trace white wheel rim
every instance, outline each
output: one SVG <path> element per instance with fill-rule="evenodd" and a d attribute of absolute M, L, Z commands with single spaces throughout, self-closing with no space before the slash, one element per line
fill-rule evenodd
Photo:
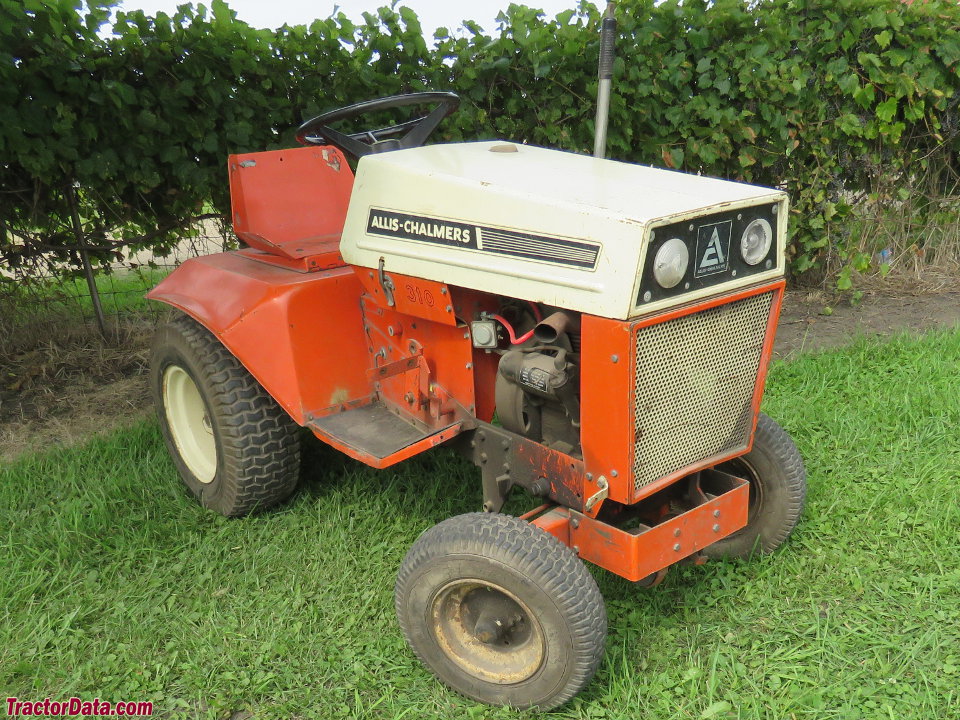
<path fill-rule="evenodd" d="M 187 467 L 199 482 L 206 484 L 212 482 L 216 474 L 217 456 L 216 444 L 210 419 L 206 406 L 196 384 L 187 372 L 179 366 L 171 365 L 166 368 L 163 375 L 162 390 L 163 402 L 168 426 L 180 456 Z"/>

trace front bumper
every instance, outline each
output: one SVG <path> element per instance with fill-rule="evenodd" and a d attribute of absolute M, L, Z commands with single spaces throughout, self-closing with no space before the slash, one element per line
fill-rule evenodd
<path fill-rule="evenodd" d="M 746 525 L 748 517 L 749 484 L 746 480 L 714 471 L 706 471 L 722 477 L 725 488 L 717 494 L 702 495 L 700 504 L 678 515 L 668 517 L 659 523 L 642 531 L 623 529 L 568 508 L 555 506 L 529 521 L 573 549 L 582 558 L 632 581 L 638 581 L 697 553 L 709 545 L 740 530 Z"/>

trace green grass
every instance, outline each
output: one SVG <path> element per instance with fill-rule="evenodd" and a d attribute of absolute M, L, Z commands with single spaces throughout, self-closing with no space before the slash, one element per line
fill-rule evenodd
<path fill-rule="evenodd" d="M 152 268 L 144 266 L 135 270 L 120 270 L 108 275 L 100 274 L 94 277 L 99 292 L 104 313 L 108 315 L 119 315 L 123 313 L 140 312 L 156 309 L 157 305 L 147 300 L 144 295 L 171 272 L 171 268 Z M 74 280 L 77 286 L 77 294 L 82 305 L 85 315 L 92 315 L 92 302 L 85 279 Z"/>
<path fill-rule="evenodd" d="M 471 467 L 440 450 L 379 473 L 321 448 L 314 454 L 311 474 L 292 503 L 259 517 L 229 521 L 201 510 L 182 490 L 154 423 L 144 423 L 78 449 L 47 452 L 0 470 L 0 689 L 22 698 L 98 697 L 110 700 L 153 700 L 159 717 L 223 718 L 245 709 L 258 718 L 514 718 L 519 713 L 477 705 L 442 688 L 411 656 L 396 627 L 392 603 L 393 577 L 406 549 L 420 532 L 446 516 L 479 508 L 479 478 Z M 585 692 L 552 716 L 575 718 L 935 719 L 960 717 L 960 367 L 960 331 L 884 342 L 862 341 L 847 349 L 798 358 L 772 368 L 765 408 L 792 432 L 807 462 L 810 488 L 807 511 L 793 539 L 772 557 L 675 570 L 657 590 L 644 590 L 597 570 L 610 621 L 605 663 Z"/>
<path fill-rule="evenodd" d="M 45 280 L 17 286 L 0 286 L 7 309 L 5 321 L 16 326 L 24 324 L 69 319 L 81 320 L 94 318 L 93 304 L 85 277 L 80 276 L 70 278 Z M 97 273 L 95 280 L 104 314 L 109 317 L 155 310 L 159 306 L 145 299 L 144 294 L 170 273 L 170 268 L 152 268 L 144 266 L 134 270 L 118 270 L 110 274 Z"/>
<path fill-rule="evenodd" d="M 133 312 L 142 312 L 157 307 L 143 296 L 172 271 L 168 268 L 152 268 L 144 266 L 135 270 L 119 270 L 109 274 L 96 274 L 95 280 L 104 313 L 109 316 Z M 75 299 L 85 317 L 92 317 L 93 309 L 86 278 L 80 277 L 64 282 L 63 291 Z"/>

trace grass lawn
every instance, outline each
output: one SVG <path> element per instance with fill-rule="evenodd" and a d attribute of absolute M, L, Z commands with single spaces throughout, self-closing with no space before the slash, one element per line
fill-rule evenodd
<path fill-rule="evenodd" d="M 472 467 L 441 449 L 379 473 L 320 447 L 311 452 L 311 468 L 300 493 L 286 506 L 258 517 L 230 521 L 203 511 L 183 490 L 154 423 L 149 421 L 77 449 L 40 453 L 0 470 L 0 689 L 21 699 L 68 698 L 154 701 L 155 717 L 224 718 L 244 709 L 257 718 L 514 718 L 519 713 L 476 705 L 443 688 L 409 653 L 395 623 L 392 595 L 395 572 L 406 549 L 421 531 L 447 516 L 480 508 L 479 477 Z M 810 489 L 807 511 L 794 537 L 777 554 L 744 563 L 715 563 L 673 571 L 659 588 L 644 591 L 608 573 L 596 572 L 607 603 L 610 628 L 605 662 L 587 690 L 552 716 L 575 718 L 734 718 L 883 720 L 960 718 L 960 331 L 859 343 L 843 350 L 801 357 L 772 369 L 765 409 L 791 431 L 807 462 Z M 518 512 L 534 504 L 517 496 L 510 509 Z"/>
<path fill-rule="evenodd" d="M 96 316 L 86 279 L 81 277 L 50 279 L 26 284 L 0 283 L 0 359 L 46 346 L 62 345 L 96 332 Z M 108 331 L 121 335 L 144 316 L 156 316 L 163 306 L 145 299 L 145 294 L 171 272 L 168 267 L 154 268 L 143 266 L 135 270 L 119 270 L 109 275 L 101 273 L 94 276 Z"/>
<path fill-rule="evenodd" d="M 11 291 L 20 294 L 23 315 L 35 320 L 43 319 L 41 310 L 60 315 L 79 315 L 83 318 L 92 318 L 93 308 L 86 279 L 80 276 L 59 280 L 53 279 L 31 285 L 17 287 Z M 122 312 L 145 311 L 151 307 L 143 295 L 171 272 L 168 267 L 153 268 L 142 266 L 135 270 L 120 269 L 110 274 L 98 273 L 95 278 L 105 316 L 117 315 Z"/>

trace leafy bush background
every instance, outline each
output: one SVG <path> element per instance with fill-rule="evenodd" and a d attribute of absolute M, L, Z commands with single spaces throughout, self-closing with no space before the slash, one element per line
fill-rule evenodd
<path fill-rule="evenodd" d="M 254 29 L 237 20 L 224 2 L 149 18 L 141 12 L 120 13 L 110 37 L 97 34 L 113 3 L 100 0 L 0 0 L 0 258 L 13 267 L 36 255 L 67 264 L 78 261 L 65 188 L 76 183 L 86 243 L 105 264 L 120 243 L 165 251 L 198 214 L 228 212 L 226 154 L 292 145 L 292 131 L 302 120 L 330 108 L 377 96 L 431 89 L 454 90 L 465 101 L 434 137 L 441 141 L 501 138 L 587 153 L 592 146 L 599 13 L 589 2 L 549 20 L 525 6 L 510 5 L 492 33 L 470 22 L 467 37 L 425 33 L 414 12 L 404 7 L 381 8 L 356 25 L 343 15 L 276 31 Z M 915 212 L 937 212 L 936 198 L 954 193 L 960 132 L 959 94 L 960 7 L 947 0 L 774 0 L 740 1 L 620 0 L 618 49 L 608 151 L 613 158 L 787 188 L 793 201 L 791 252 L 794 273 L 812 275 L 839 260 L 841 288 L 849 284 L 849 270 L 869 264 L 870 255 L 858 251 L 845 223 L 855 200 L 903 204 L 921 186 L 929 191 Z"/>

